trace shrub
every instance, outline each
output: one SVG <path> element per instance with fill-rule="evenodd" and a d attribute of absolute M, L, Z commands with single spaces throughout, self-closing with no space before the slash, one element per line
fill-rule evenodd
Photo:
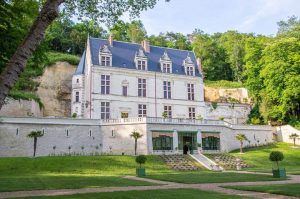
<path fill-rule="evenodd" d="M 211 105 L 213 109 L 216 109 L 218 105 L 218 103 L 216 102 L 211 102 Z"/>
<path fill-rule="evenodd" d="M 77 113 L 73 113 L 72 116 L 72 118 L 76 118 L 77 117 Z"/>
<path fill-rule="evenodd" d="M 136 157 L 136 164 L 137 162 L 140 166 L 141 169 L 141 166 L 143 163 L 144 165 L 147 159 L 145 155 L 140 155 Z"/>
<path fill-rule="evenodd" d="M 219 117 L 219 120 L 224 121 L 225 118 L 223 117 Z"/>
<path fill-rule="evenodd" d="M 276 162 L 277 166 L 278 170 L 279 169 L 279 165 L 278 162 L 283 160 L 284 158 L 284 156 L 282 152 L 278 151 L 272 151 L 269 156 L 269 160 L 273 162 Z"/>

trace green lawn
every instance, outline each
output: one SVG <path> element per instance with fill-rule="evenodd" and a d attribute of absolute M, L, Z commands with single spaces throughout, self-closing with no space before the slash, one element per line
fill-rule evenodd
<path fill-rule="evenodd" d="M 149 175 L 147 175 L 147 178 L 155 179 L 164 181 L 168 181 L 175 182 L 191 184 L 194 183 L 213 183 L 232 182 L 255 181 L 267 181 L 278 180 L 273 178 L 273 177 L 269 175 L 247 174 L 236 173 L 226 172 L 217 172 L 203 171 L 199 171 L 197 172 L 183 172 L 171 174 Z"/>
<path fill-rule="evenodd" d="M 148 199 L 184 199 L 182 198 L 191 199 L 206 199 L 210 198 L 219 199 L 244 199 L 248 197 L 242 197 L 224 194 L 220 193 L 204 191 L 191 189 L 170 189 L 168 190 L 159 190 L 137 191 L 120 192 L 104 193 L 97 193 L 85 194 L 81 194 L 66 196 L 56 196 L 34 197 L 26 197 L 26 199 L 36 199 L 34 198 L 45 199 L 59 198 L 66 199 L 94 199 L 98 198 L 105 199 L 141 199 L 139 198 Z"/>
<path fill-rule="evenodd" d="M 134 185 L 138 186 L 145 185 L 151 185 L 151 183 L 135 181 L 121 178 L 120 176 L 129 175 L 135 175 L 136 164 L 133 156 L 128 156 L 62 156 L 60 157 L 49 157 L 27 158 L 0 158 L 0 191 L 34 190 L 47 189 L 78 188 L 112 186 L 129 186 Z M 148 156 L 148 160 L 146 165 L 147 173 L 165 173 L 172 172 L 162 162 L 158 156 Z"/>
<path fill-rule="evenodd" d="M 229 154 L 239 157 L 244 160 L 247 164 L 251 166 L 251 168 L 247 168 L 247 170 L 259 171 L 264 172 L 271 172 L 272 168 L 272 166 L 275 167 L 273 163 L 269 161 L 269 155 L 271 151 L 273 151 L 277 150 L 283 152 L 284 156 L 284 160 L 280 163 L 280 166 L 286 168 L 287 172 L 291 174 L 300 174 L 300 169 L 299 165 L 300 161 L 300 148 L 294 148 L 290 147 L 293 145 L 285 143 L 280 142 L 265 146 L 264 146 L 256 148 L 244 149 L 245 154 L 239 154 L 239 151 L 237 150 Z"/>
<path fill-rule="evenodd" d="M 255 186 L 233 186 L 235 187 L 226 186 L 226 188 L 228 188 L 240 190 L 254 191 L 259 192 L 263 192 L 275 194 L 291 196 L 300 197 L 300 184 L 285 184 L 281 185 L 273 185 Z"/>
<path fill-rule="evenodd" d="M 127 186 L 140 186 L 155 185 L 151 183 L 135 181 L 113 176 L 22 176 L 18 177 L 14 176 L 15 177 L 0 177 L 0 192 L 11 191 L 39 190 L 62 189 L 90 188 L 95 187 L 110 187 L 114 186 L 118 187 Z"/>

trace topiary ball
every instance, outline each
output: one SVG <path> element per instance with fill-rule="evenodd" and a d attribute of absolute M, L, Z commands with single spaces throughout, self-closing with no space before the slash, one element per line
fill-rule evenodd
<path fill-rule="evenodd" d="M 144 164 L 146 162 L 147 158 L 145 155 L 140 155 L 136 157 L 136 162 L 139 164 Z"/>
<path fill-rule="evenodd" d="M 269 156 L 269 160 L 272 161 L 277 161 L 275 162 L 279 161 L 282 161 L 284 158 L 284 156 L 282 152 L 278 151 L 272 151 Z"/>

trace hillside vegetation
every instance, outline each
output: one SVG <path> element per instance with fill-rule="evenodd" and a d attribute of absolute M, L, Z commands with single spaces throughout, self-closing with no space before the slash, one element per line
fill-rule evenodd
<path fill-rule="evenodd" d="M 39 98 L 36 93 L 38 85 L 39 87 L 39 83 L 36 78 L 42 75 L 45 68 L 54 64 L 59 61 L 64 62 L 64 61 L 69 63 L 73 65 L 77 65 L 79 63 L 80 57 L 75 55 L 73 55 L 57 52 L 47 52 L 45 57 L 44 56 L 42 60 L 40 60 L 39 64 L 33 64 L 35 63 L 31 60 L 30 60 L 21 76 L 11 91 L 10 90 L 9 96 L 15 99 L 19 99 L 30 100 L 32 99 L 39 103 L 40 107 L 44 106 L 41 102 L 40 98 Z"/>

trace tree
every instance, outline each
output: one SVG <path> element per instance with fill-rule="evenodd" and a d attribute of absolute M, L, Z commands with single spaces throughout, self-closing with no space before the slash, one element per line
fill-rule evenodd
<path fill-rule="evenodd" d="M 296 146 L 296 139 L 300 136 L 298 134 L 294 133 L 288 136 L 290 137 L 288 138 L 293 139 L 294 147 Z"/>
<path fill-rule="evenodd" d="M 138 43 L 139 43 L 145 39 L 147 33 L 146 32 L 145 28 L 143 24 L 140 20 L 136 20 L 138 21 L 133 21 L 128 25 L 128 29 L 127 33 L 129 38 L 131 42 Z"/>
<path fill-rule="evenodd" d="M 283 153 L 279 151 L 272 151 L 269 156 L 269 160 L 275 162 L 276 162 L 277 166 L 278 170 L 279 168 L 279 161 L 282 161 L 284 158 Z"/>
<path fill-rule="evenodd" d="M 143 135 L 136 131 L 134 131 L 130 134 L 130 138 L 131 136 L 135 141 L 135 149 L 134 147 L 135 151 L 135 156 L 137 153 L 137 140 L 141 138 L 142 138 Z"/>
<path fill-rule="evenodd" d="M 141 169 L 141 166 L 143 163 L 144 165 L 147 159 L 148 158 L 144 155 L 140 155 L 136 157 L 136 164 L 137 162 L 140 166 Z"/>
<path fill-rule="evenodd" d="M 243 142 L 247 140 L 248 140 L 245 134 L 239 133 L 235 136 L 236 140 L 240 141 L 240 153 L 243 153 Z"/>
<path fill-rule="evenodd" d="M 148 0 L 144 1 L 132 0 L 126 0 L 112 1 L 100 0 L 96 1 L 88 0 L 84 1 L 80 0 L 45 0 L 39 13 L 23 41 L 16 50 L 5 66 L 0 78 L 0 109 L 2 108 L 5 99 L 9 92 L 23 71 L 28 60 L 44 38 L 45 32 L 49 26 L 59 15 L 59 7 L 63 5 L 63 11 L 71 16 L 77 14 L 78 18 L 86 17 L 94 19 L 98 22 L 105 22 L 110 25 L 126 12 L 130 12 L 130 16 L 135 16 L 139 15 L 140 11 L 146 10 L 149 8 L 153 8 L 157 1 L 158 0 Z M 2 1 L 2 4 L 9 5 L 11 1 Z"/>
<path fill-rule="evenodd" d="M 27 137 L 32 138 L 33 138 L 34 144 L 34 148 L 33 157 L 35 157 L 36 153 L 37 143 L 37 139 L 40 137 L 45 136 L 43 135 L 45 134 L 40 131 L 31 131 L 27 136 Z"/>

